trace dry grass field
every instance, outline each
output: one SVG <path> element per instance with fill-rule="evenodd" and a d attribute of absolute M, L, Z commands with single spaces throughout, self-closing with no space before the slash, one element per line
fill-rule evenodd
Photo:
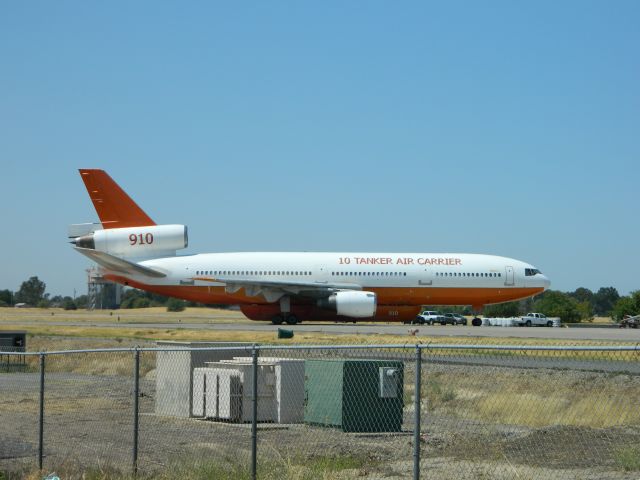
<path fill-rule="evenodd" d="M 167 312 L 166 307 L 153 307 L 141 309 L 95 310 L 66 310 L 59 308 L 15 308 L 5 307 L 0 309 L 0 322 L 14 323 L 26 320 L 35 320 L 39 322 L 61 322 L 66 321 L 70 322 L 131 323 L 157 323 L 160 317 L 163 323 L 226 323 L 251 322 L 240 311 L 205 308 L 188 308 L 181 312 Z"/>

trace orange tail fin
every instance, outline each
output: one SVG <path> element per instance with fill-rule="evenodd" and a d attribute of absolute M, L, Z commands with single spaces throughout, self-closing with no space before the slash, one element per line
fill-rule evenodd
<path fill-rule="evenodd" d="M 156 224 L 119 186 L 105 171 L 97 169 L 80 169 L 79 171 L 104 229 L 143 226 L 152 226 Z"/>

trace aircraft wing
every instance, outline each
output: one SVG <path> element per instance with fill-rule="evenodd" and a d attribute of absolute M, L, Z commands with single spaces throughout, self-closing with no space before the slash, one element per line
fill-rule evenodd
<path fill-rule="evenodd" d="M 86 248 L 74 247 L 75 250 L 86 256 L 100 265 L 112 271 L 131 275 L 136 274 L 154 278 L 159 278 L 166 277 L 166 273 L 137 264 L 106 253 Z"/>
<path fill-rule="evenodd" d="M 226 277 L 215 277 L 197 276 L 193 280 L 218 283 L 224 283 L 226 292 L 232 294 L 244 288 L 247 296 L 262 296 L 269 302 L 275 302 L 283 296 L 288 295 L 300 296 L 314 298 L 326 298 L 337 291 L 344 290 L 362 290 L 361 285 L 350 283 L 340 283 L 318 282 L 264 280 Z"/>

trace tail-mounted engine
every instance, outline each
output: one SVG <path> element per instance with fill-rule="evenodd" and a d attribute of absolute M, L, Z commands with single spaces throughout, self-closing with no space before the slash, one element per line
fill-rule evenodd
<path fill-rule="evenodd" d="M 153 256 L 174 256 L 177 250 L 188 247 L 188 240 L 187 227 L 183 225 L 156 225 L 152 226 L 121 228 L 116 228 L 97 230 L 89 234 L 77 237 L 72 241 L 77 247 L 96 250 L 120 257 L 142 258 Z"/>

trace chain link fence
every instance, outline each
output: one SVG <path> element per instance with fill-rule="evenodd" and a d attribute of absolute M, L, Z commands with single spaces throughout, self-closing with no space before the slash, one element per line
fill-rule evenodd
<path fill-rule="evenodd" d="M 62 478 L 81 478 L 91 470 L 112 479 L 134 475 L 151 478 L 326 479 L 354 478 L 523 479 L 636 479 L 640 473 L 640 349 L 636 346 L 501 346 L 477 345 L 287 346 L 230 344 L 220 347 L 162 346 L 158 348 L 111 349 L 31 353 L 1 352 L 6 368 L 0 368 L 0 478 L 18 478 L 39 471 L 44 475 L 54 471 Z"/>

